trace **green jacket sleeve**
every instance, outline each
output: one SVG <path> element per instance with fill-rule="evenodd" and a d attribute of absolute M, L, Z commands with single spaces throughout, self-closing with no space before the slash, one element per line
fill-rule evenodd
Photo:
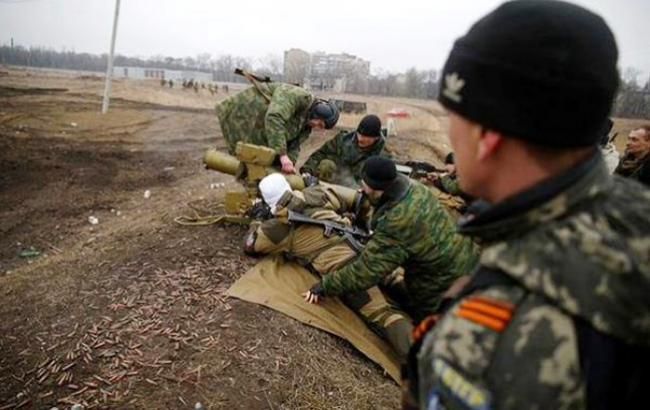
<path fill-rule="evenodd" d="M 378 229 L 374 234 L 360 255 L 352 262 L 342 268 L 324 276 L 322 285 L 326 295 L 335 296 L 365 290 L 377 284 L 384 276 L 389 274 L 407 260 L 409 253 L 400 245 L 400 241 L 390 236 L 383 229 Z"/>
<path fill-rule="evenodd" d="M 315 176 L 319 164 L 322 160 L 327 159 L 336 159 L 338 150 L 338 142 L 340 138 L 345 132 L 343 132 L 336 135 L 335 137 L 328 141 L 310 156 L 302 168 L 303 172 L 307 172 Z"/>
<path fill-rule="evenodd" d="M 274 92 L 265 116 L 265 130 L 268 146 L 276 151 L 280 155 L 287 154 L 287 141 L 293 137 L 289 133 L 288 126 L 294 117 L 307 110 L 311 97 L 307 92 L 303 92 L 283 87 L 278 87 Z"/>
<path fill-rule="evenodd" d="M 459 196 L 462 194 L 458 181 L 458 179 L 453 177 L 449 175 L 444 175 L 439 179 L 443 191 L 448 193 L 452 195 Z"/>

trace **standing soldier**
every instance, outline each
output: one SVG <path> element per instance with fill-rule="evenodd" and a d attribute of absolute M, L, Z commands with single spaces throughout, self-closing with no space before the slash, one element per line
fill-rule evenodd
<path fill-rule="evenodd" d="M 324 181 L 351 187 L 358 187 L 361 182 L 363 165 L 369 157 L 383 154 L 386 141 L 382 133 L 381 120 L 375 115 L 367 115 L 360 122 L 355 132 L 342 131 L 311 155 L 301 169 L 301 172 L 313 175 Z"/>
<path fill-rule="evenodd" d="M 219 103 L 216 107 L 216 112 L 223 135 L 226 140 L 230 154 L 234 154 L 237 142 L 240 141 L 270 147 L 276 151 L 282 171 L 286 173 L 295 173 L 294 165 L 300 150 L 300 146 L 308 137 L 313 129 L 332 129 L 338 120 L 339 112 L 333 102 L 318 99 L 300 87 L 282 83 L 261 82 L 251 79 L 253 86 Z"/>
<path fill-rule="evenodd" d="M 326 276 L 306 293 L 306 300 L 316 304 L 322 296 L 335 296 L 363 291 L 379 284 L 388 275 L 401 266 L 404 270 L 405 300 L 400 300 L 401 307 L 417 323 L 437 309 L 443 294 L 455 279 L 472 271 L 477 262 L 476 247 L 471 241 L 456 234 L 453 220 L 427 187 L 396 172 L 396 166 L 389 158 L 373 157 L 367 160 L 363 174 L 362 189 L 374 207 L 371 223 L 372 236 L 361 254 L 352 262 Z"/>
<path fill-rule="evenodd" d="M 622 176 L 634 179 L 650 187 L 650 125 L 646 125 L 630 132 L 623 157 L 621 159 L 620 163 L 616 169 L 615 173 Z"/>
<path fill-rule="evenodd" d="M 649 386 L 650 344 L 650 192 L 637 183 L 610 177 L 597 146 L 618 85 L 617 48 L 612 32 L 602 18 L 578 6 L 559 1 L 526 0 L 505 3 L 473 25 L 467 34 L 455 42 L 444 68 L 439 99 L 449 112 L 451 144 L 455 153 L 460 185 L 464 191 L 486 201 L 473 204 L 459 231 L 482 242 L 481 265 L 441 319 L 431 318 L 421 325 L 411 358 L 406 405 L 427 409 L 591 409 L 634 408 L 644 401 Z"/>

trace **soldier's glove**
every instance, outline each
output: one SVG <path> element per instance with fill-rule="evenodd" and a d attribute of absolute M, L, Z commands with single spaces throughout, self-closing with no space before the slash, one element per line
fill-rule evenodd
<path fill-rule="evenodd" d="M 311 187 L 316 185 L 319 183 L 319 179 L 315 176 L 308 173 L 303 173 L 302 176 L 305 187 Z"/>
<path fill-rule="evenodd" d="M 314 285 L 311 289 L 303 294 L 305 301 L 312 304 L 318 304 L 321 298 L 325 297 L 325 293 L 320 281 Z"/>

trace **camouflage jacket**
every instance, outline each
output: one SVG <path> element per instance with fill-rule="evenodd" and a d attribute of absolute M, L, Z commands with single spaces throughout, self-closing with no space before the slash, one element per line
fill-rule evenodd
<path fill-rule="evenodd" d="M 337 166 L 336 174 L 330 182 L 346 186 L 359 186 L 362 176 L 362 169 L 365 162 L 371 156 L 379 155 L 388 156 L 384 154 L 384 148 L 386 141 L 384 137 L 380 137 L 372 146 L 364 150 L 357 145 L 357 132 L 342 131 L 326 143 L 310 156 L 302 168 L 302 171 L 318 176 L 317 170 L 321 161 L 326 160 L 332 160 Z"/>
<path fill-rule="evenodd" d="M 371 226 L 373 233 L 363 252 L 352 262 L 323 278 L 322 285 L 326 295 L 340 295 L 364 290 L 378 284 L 382 278 L 401 266 L 405 269 L 404 280 L 409 299 L 410 306 L 403 306 L 416 322 L 436 309 L 441 295 L 458 275 L 471 273 L 477 262 L 477 251 L 475 245 L 468 239 L 457 234 L 454 222 L 430 190 L 421 184 L 399 174 L 395 183 L 385 191 L 372 217 Z"/>
<path fill-rule="evenodd" d="M 229 152 L 233 154 L 237 142 L 241 141 L 273 148 L 279 155 L 288 154 L 295 161 L 299 153 L 301 143 L 308 138 L 311 131 L 307 124 L 308 111 L 313 101 L 313 96 L 302 88 L 288 84 L 280 83 L 258 83 L 260 89 L 251 87 L 223 101 L 216 106 L 216 112 L 224 137 L 228 144 Z"/>
<path fill-rule="evenodd" d="M 474 214 L 474 218 L 461 225 L 461 232 L 479 239 L 483 246 L 479 269 L 462 295 L 424 338 L 416 356 L 418 380 L 416 394 L 421 409 L 583 409 L 598 401 L 587 393 L 624 403 L 627 389 L 634 388 L 633 383 L 618 385 L 615 380 L 586 382 L 586 374 L 600 373 L 594 379 L 610 376 L 607 360 L 620 359 L 600 341 L 607 340 L 632 346 L 648 355 L 650 339 L 650 192 L 637 183 L 610 176 L 600 154 L 596 156 L 559 177 L 550 179 L 523 193 Z M 632 360 L 641 360 L 642 356 L 631 355 Z M 590 345 L 584 340 L 595 340 L 599 342 Z M 592 354 L 579 355 L 579 349 Z"/>
<path fill-rule="evenodd" d="M 642 158 L 638 158 L 626 153 L 621 159 L 614 172 L 619 175 L 633 179 L 645 184 L 646 186 L 650 186 L 650 154 L 649 154 Z"/>
<path fill-rule="evenodd" d="M 458 179 L 457 179 L 456 175 L 444 174 L 435 180 L 434 185 L 436 187 L 442 191 L 451 195 L 458 196 L 463 195 L 459 185 Z"/>

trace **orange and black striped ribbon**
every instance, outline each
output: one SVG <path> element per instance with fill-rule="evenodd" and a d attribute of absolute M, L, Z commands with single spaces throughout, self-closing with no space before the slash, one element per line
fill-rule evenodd
<path fill-rule="evenodd" d="M 457 316 L 490 329 L 497 332 L 502 332 L 506 327 L 512 318 L 514 309 L 514 305 L 510 303 L 489 298 L 477 296 L 478 297 L 471 297 L 461 302 L 460 306 L 456 313 Z"/>

